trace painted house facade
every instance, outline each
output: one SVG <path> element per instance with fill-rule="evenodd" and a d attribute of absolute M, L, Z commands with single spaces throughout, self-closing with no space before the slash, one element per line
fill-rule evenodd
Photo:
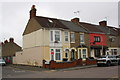
<path fill-rule="evenodd" d="M 96 27 L 103 31 L 106 35 L 106 43 L 108 48 L 106 52 L 106 54 L 111 55 L 120 55 L 120 33 L 119 28 L 111 27 L 107 25 L 107 21 L 100 21 L 99 24 L 100 25 Z"/>
<path fill-rule="evenodd" d="M 69 35 L 70 39 L 70 45 L 71 53 L 70 51 L 71 59 L 70 60 L 72 61 L 78 59 L 80 59 L 87 60 L 85 59 L 89 57 L 88 50 L 88 46 L 86 45 L 88 41 L 89 42 L 87 38 L 88 36 L 89 38 L 87 30 L 86 31 L 83 27 L 79 27 L 79 24 L 78 26 L 76 22 L 79 22 L 79 19 L 77 18 L 73 19 L 75 20 L 69 21 L 60 20 L 60 22 L 66 26 L 66 27 L 70 29 L 71 33 L 70 31 L 70 37 Z"/>
<path fill-rule="evenodd" d="M 42 66 L 43 60 L 45 60 L 49 62 L 50 60 L 54 60 L 58 62 L 62 62 L 62 61 L 67 59 L 69 62 L 71 54 L 70 56 L 69 52 L 70 54 L 70 30 L 58 21 L 57 19 L 44 17 L 37 16 L 35 15 L 36 11 L 35 6 L 32 6 L 32 8 L 30 12 L 30 19 L 23 34 L 23 50 L 22 52 L 18 52 L 16 53 L 16 57 L 14 57 L 14 64 L 22 64 L 29 65 Z"/>
<path fill-rule="evenodd" d="M 110 46 L 108 37 L 111 35 L 105 26 L 106 29 L 102 30 L 100 26 L 103 26 L 101 25 L 96 25 L 88 23 L 81 22 L 80 23 L 79 18 L 75 18 L 70 21 L 63 20 L 52 18 L 44 17 L 40 16 L 36 16 L 36 10 L 35 5 L 33 5 L 30 11 L 30 18 L 23 33 L 23 49 L 22 51 L 16 52 L 16 55 L 13 60 L 13 63 L 16 64 L 32 65 L 37 66 L 43 66 L 43 60 L 47 61 L 44 63 L 48 64 L 52 60 L 57 62 L 72 61 L 80 59 L 85 60 L 90 57 L 94 57 L 94 58 L 98 57 L 102 55 L 106 55 L 108 50 L 114 47 L 118 48 L 117 44 L 114 44 L 115 46 L 112 45 L 112 47 Z M 115 33 L 116 35 L 116 30 Z M 113 33 L 112 31 L 111 33 Z"/>

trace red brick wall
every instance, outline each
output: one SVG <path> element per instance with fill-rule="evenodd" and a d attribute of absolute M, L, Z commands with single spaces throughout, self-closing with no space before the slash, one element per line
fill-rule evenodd
<path fill-rule="evenodd" d="M 83 63 L 82 59 L 77 59 L 79 60 L 76 60 L 72 62 L 62 62 L 50 61 L 50 64 L 45 64 L 45 60 L 43 60 L 43 66 L 44 68 L 55 69 L 66 68 L 78 66 L 82 66 L 84 62 Z M 92 65 L 96 64 L 96 60 L 86 59 L 85 64 L 88 65 Z"/>
<path fill-rule="evenodd" d="M 82 65 L 82 59 L 78 59 L 80 60 L 76 60 L 72 62 L 62 62 L 50 61 L 50 64 L 45 64 L 45 61 L 43 61 L 43 66 L 44 68 L 55 69 L 66 68 L 73 67 L 77 66 Z"/>
<path fill-rule="evenodd" d="M 86 65 L 92 65 L 97 64 L 97 60 L 93 59 L 86 59 Z"/>

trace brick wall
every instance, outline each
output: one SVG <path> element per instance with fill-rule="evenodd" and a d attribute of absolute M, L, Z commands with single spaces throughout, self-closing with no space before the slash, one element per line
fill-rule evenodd
<path fill-rule="evenodd" d="M 82 66 L 83 64 L 83 63 L 82 59 L 77 59 L 79 60 L 75 60 L 71 62 L 59 62 L 53 61 L 53 60 L 48 63 L 50 64 L 46 64 L 44 63 L 47 61 L 43 60 L 43 66 L 44 68 L 55 69 L 66 68 L 78 66 Z M 85 63 L 87 64 L 85 65 L 91 65 L 96 64 L 96 60 L 92 60 L 86 59 Z"/>
<path fill-rule="evenodd" d="M 97 60 L 93 59 L 86 59 L 86 65 L 92 65 L 97 64 Z"/>

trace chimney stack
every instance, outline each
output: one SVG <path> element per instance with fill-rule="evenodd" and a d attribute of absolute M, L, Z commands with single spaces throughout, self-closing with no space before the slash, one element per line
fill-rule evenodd
<path fill-rule="evenodd" d="M 1 42 L 0 45 L 3 45 L 5 43 Z"/>
<path fill-rule="evenodd" d="M 10 38 L 9 41 L 10 42 L 14 42 L 14 38 Z"/>
<path fill-rule="evenodd" d="M 32 5 L 30 12 L 30 19 L 36 16 L 36 10 L 35 5 Z"/>
<path fill-rule="evenodd" d="M 79 22 L 79 18 L 75 18 L 71 19 L 71 21 L 76 23 Z"/>
<path fill-rule="evenodd" d="M 107 26 L 107 21 L 100 21 L 99 24 L 101 26 L 105 26 L 103 27 Z"/>
<path fill-rule="evenodd" d="M 4 43 L 8 43 L 8 40 L 5 40 Z"/>

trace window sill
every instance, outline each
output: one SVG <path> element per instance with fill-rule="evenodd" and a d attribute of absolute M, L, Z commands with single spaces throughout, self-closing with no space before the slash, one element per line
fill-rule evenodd
<path fill-rule="evenodd" d="M 74 42 L 69 42 L 72 43 L 76 43 Z"/>

